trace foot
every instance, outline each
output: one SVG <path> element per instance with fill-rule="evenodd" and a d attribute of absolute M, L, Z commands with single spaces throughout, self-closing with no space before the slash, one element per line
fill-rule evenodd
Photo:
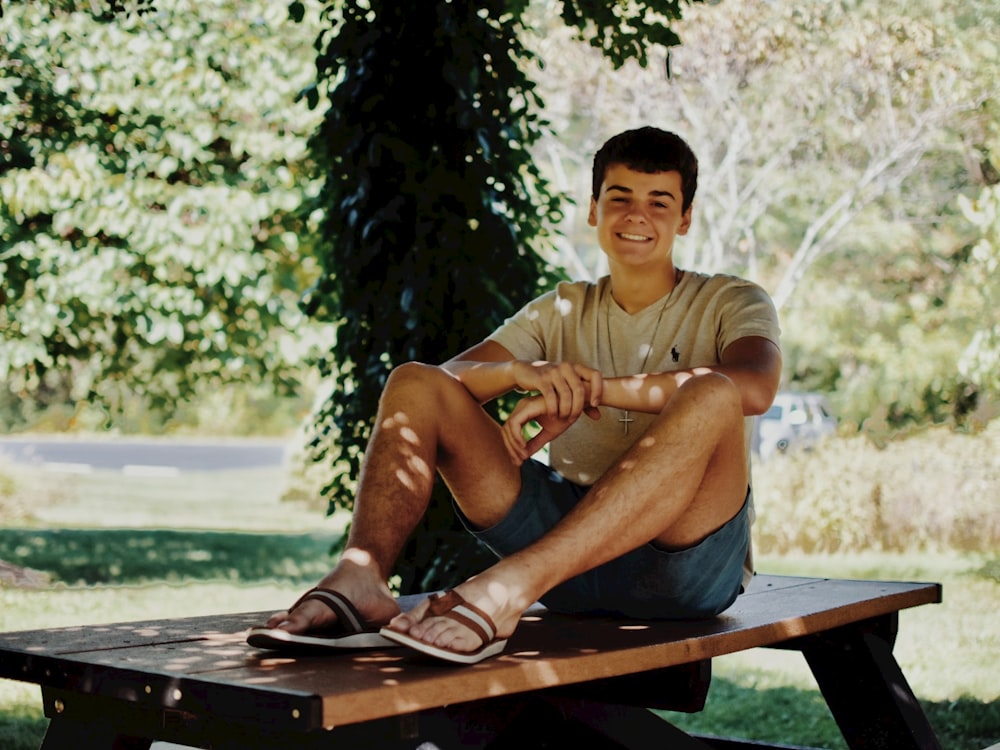
<path fill-rule="evenodd" d="M 453 588 L 465 601 L 481 610 L 491 619 L 496 628 L 496 639 L 506 639 L 513 633 L 522 615 L 534 601 L 524 595 L 519 585 L 502 582 L 499 576 L 491 575 L 491 569 Z M 430 612 L 431 600 L 427 598 L 410 611 L 396 616 L 389 623 L 390 628 L 408 635 L 422 642 L 448 650 L 466 653 L 476 651 L 484 645 L 482 636 L 455 618 L 444 616 L 433 616 Z"/>
<path fill-rule="evenodd" d="M 317 587 L 336 591 L 350 601 L 369 625 L 384 625 L 400 612 L 399 606 L 384 580 L 371 574 L 368 568 L 354 564 L 350 560 L 342 559 L 335 570 L 323 578 Z M 280 629 L 297 634 L 305 634 L 328 629 L 336 623 L 336 616 L 329 606 L 317 600 L 306 600 L 286 610 L 275 613 L 266 622 L 267 627 Z"/>

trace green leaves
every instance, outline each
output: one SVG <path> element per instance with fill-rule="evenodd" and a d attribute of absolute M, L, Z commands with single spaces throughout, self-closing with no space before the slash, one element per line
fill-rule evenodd
<path fill-rule="evenodd" d="M 984 395 L 993 400 L 1000 398 L 1000 314 L 997 309 L 1000 304 L 1000 217 L 1000 185 L 993 185 L 983 189 L 980 195 L 975 201 L 960 196 L 960 205 L 964 214 L 980 235 L 971 252 L 968 284 L 965 288 L 969 305 L 978 325 L 959 362 L 959 368 L 963 375 L 982 389 Z"/>
<path fill-rule="evenodd" d="M 177 0 L 159 3 L 156 15 L 117 16 L 113 23 L 100 23 L 87 11 L 59 12 L 43 3 L 23 4 L 7 11 L 0 86 L 7 95 L 0 108 L 0 272 L 5 300 L 0 313 L 0 376 L 19 401 L 91 403 L 105 408 L 113 421 L 126 393 L 140 393 L 148 403 L 167 407 L 227 383 L 268 383 L 282 391 L 297 381 L 315 351 L 323 329 L 305 321 L 298 307 L 300 292 L 315 278 L 301 206 L 312 181 L 306 143 L 319 118 L 296 95 L 312 81 L 311 42 L 316 26 L 289 24 L 284 10 L 266 2 L 205 4 Z"/>
<path fill-rule="evenodd" d="M 577 28 L 579 38 L 587 41 L 602 52 L 618 69 L 629 60 L 635 60 L 644 67 L 648 62 L 647 50 L 650 45 L 660 45 L 667 48 L 680 44 L 680 39 L 669 25 L 682 17 L 684 3 L 679 0 L 619 0 L 612 2 L 608 0 L 565 0 L 562 4 L 562 15 L 567 25 Z"/>

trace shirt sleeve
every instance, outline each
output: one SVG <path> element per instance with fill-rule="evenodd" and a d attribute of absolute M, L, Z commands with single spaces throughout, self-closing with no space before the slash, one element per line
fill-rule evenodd
<path fill-rule="evenodd" d="M 754 336 L 765 338 L 780 347 L 780 327 L 776 309 L 769 295 L 759 286 L 751 282 L 744 281 L 727 289 L 717 310 L 718 320 L 718 351 L 722 352 L 737 339 Z"/>
<path fill-rule="evenodd" d="M 548 323 L 551 319 L 551 311 L 555 303 L 556 291 L 545 294 L 530 302 L 513 316 L 509 318 L 496 330 L 488 338 L 506 348 L 516 359 L 533 361 L 546 358 L 545 332 Z"/>

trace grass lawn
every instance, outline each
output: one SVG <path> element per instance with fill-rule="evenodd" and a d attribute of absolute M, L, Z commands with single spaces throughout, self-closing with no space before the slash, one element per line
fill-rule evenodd
<path fill-rule="evenodd" d="M 284 608 L 329 567 L 328 550 L 343 530 L 342 522 L 302 506 L 278 502 L 283 480 L 280 470 L 143 478 L 101 473 L 83 476 L 25 474 L 0 466 L 21 497 L 33 498 L 29 508 L 0 531 L 0 560 L 42 571 L 52 579 L 39 588 L 0 587 L 0 631 L 187 615 Z M 979 556 L 952 554 L 930 555 L 769 556 L 763 549 L 757 567 L 767 573 L 939 581 L 944 584 L 944 604 L 903 611 L 895 655 L 948 750 L 982 750 L 1000 741 L 1000 629 L 995 620 L 1000 607 L 1000 561 Z M 702 732 L 839 750 L 846 748 L 800 654 L 763 650 L 716 659 L 707 710 L 693 716 L 669 714 L 682 727 Z M 0 680 L 0 746 L 6 750 L 33 750 L 39 746 L 45 725 L 36 686 Z"/>

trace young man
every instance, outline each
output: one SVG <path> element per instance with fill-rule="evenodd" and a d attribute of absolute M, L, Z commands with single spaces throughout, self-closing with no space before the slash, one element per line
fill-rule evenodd
<path fill-rule="evenodd" d="M 333 571 L 289 611 L 276 613 L 250 642 L 271 647 L 334 627 L 344 633 L 343 645 L 377 645 L 387 639 L 451 661 L 470 663 L 500 652 L 525 610 L 538 600 L 562 612 L 605 612 L 640 618 L 710 617 L 730 606 L 752 575 L 748 441 L 751 417 L 768 409 L 781 374 L 777 316 L 769 298 L 757 285 L 729 276 L 708 276 L 674 267 L 673 242 L 690 229 L 698 161 L 682 138 L 654 128 L 640 128 L 611 138 L 595 155 L 589 219 L 608 258 L 610 274 L 597 282 L 565 283 L 526 306 L 485 341 L 439 366 L 410 363 L 395 369 L 387 383 L 363 467 L 347 549 Z M 436 471 L 446 480 L 465 526 L 498 554 L 499 562 L 442 597 L 432 597 L 402 615 L 385 581 L 407 537 L 425 510 Z M 513 390 L 526 393 L 504 425 L 495 424 L 480 405 Z M 531 457 L 550 444 L 549 466 Z M 532 421 L 542 429 L 529 440 L 524 433 Z"/>

